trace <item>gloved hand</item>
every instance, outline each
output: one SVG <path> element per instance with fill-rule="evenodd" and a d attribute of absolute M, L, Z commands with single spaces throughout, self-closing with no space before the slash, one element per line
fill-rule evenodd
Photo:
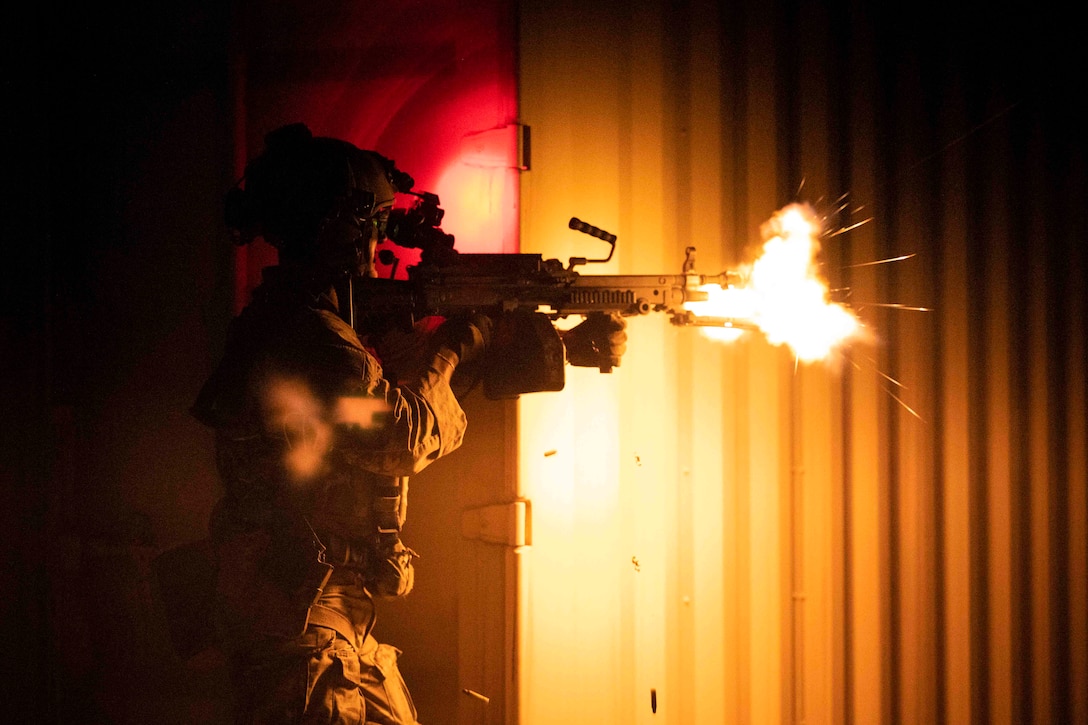
<path fill-rule="evenodd" d="M 493 322 L 485 315 L 474 315 L 465 317 L 449 318 L 438 328 L 434 335 L 432 348 L 438 356 L 443 354 L 443 349 L 456 355 L 457 360 L 451 361 L 456 365 L 471 363 L 479 360 L 490 344 Z"/>
<path fill-rule="evenodd" d="M 609 372 L 611 368 L 619 366 L 621 358 L 626 350 L 626 322 L 623 317 L 617 314 L 590 313 L 583 322 L 561 334 L 566 350 L 567 361 L 573 366 L 598 368 L 603 372 Z"/>
<path fill-rule="evenodd" d="M 429 362 L 428 355 L 432 353 L 432 340 L 436 331 L 445 320 L 440 317 L 426 317 L 415 324 L 411 330 L 407 331 L 395 328 L 379 336 L 371 336 L 368 342 L 379 361 L 387 378 L 399 382 L 413 375 Z"/>

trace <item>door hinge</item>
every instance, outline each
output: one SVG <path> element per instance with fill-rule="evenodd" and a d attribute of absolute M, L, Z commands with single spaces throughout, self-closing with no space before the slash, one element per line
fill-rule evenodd
<path fill-rule="evenodd" d="M 465 135 L 461 141 L 461 160 L 468 165 L 489 168 L 511 168 L 523 171 L 530 170 L 530 126 L 515 123 Z"/>
<path fill-rule="evenodd" d="M 462 511 L 462 534 L 464 538 L 514 547 L 518 547 L 531 545 L 531 508 L 529 500 L 519 500 L 508 503 L 491 505 Z"/>

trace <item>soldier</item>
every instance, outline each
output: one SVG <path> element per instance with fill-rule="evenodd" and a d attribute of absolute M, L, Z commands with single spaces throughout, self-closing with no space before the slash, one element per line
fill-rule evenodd
<path fill-rule="evenodd" d="M 478 358 L 487 347 L 491 324 L 487 318 L 447 320 L 428 338 L 418 365 L 391 382 L 353 329 L 346 285 L 353 276 L 373 274 L 373 254 L 397 192 L 408 192 L 413 181 L 382 156 L 337 139 L 313 136 L 303 124 L 292 124 L 268 134 L 264 152 L 248 164 L 243 185 L 227 196 L 227 221 L 240 244 L 261 236 L 279 251 L 278 265 L 267 268 L 249 306 L 232 322 L 223 359 L 201 391 L 192 413 L 216 432 L 216 462 L 225 490 L 210 525 L 217 567 L 213 614 L 218 640 L 227 655 L 235 687 L 239 722 L 416 723 L 416 711 L 397 667 L 397 649 L 374 640 L 374 596 L 402 596 L 412 589 L 414 552 L 399 540 L 406 509 L 407 477 L 460 446 L 467 419 L 449 383 L 457 367 Z M 619 319 L 568 334 L 578 365 L 618 364 L 625 337 Z"/>

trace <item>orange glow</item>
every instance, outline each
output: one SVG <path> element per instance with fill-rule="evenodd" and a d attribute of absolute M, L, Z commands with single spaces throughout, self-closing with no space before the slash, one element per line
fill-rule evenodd
<path fill-rule="evenodd" d="M 820 225 L 812 208 L 807 205 L 793 204 L 778 211 L 760 228 L 764 242 L 762 254 L 753 264 L 741 268 L 737 273 L 741 283 L 724 288 L 717 285 L 706 285 L 700 289 L 708 293 L 709 300 L 684 303 L 686 308 L 700 316 L 728 318 L 757 327 L 772 345 L 788 345 L 799 360 L 807 362 L 826 359 L 835 348 L 858 334 L 861 325 L 853 312 L 841 305 L 829 301 L 828 285 L 818 271 L 816 259 L 820 249 L 819 241 Z M 738 328 L 703 328 L 704 335 L 722 341 L 733 341 L 743 333 Z"/>

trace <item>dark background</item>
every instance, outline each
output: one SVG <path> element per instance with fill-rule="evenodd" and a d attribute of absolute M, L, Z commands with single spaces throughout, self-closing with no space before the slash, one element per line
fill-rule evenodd
<path fill-rule="evenodd" d="M 5 635 L 0 709 L 11 722 L 214 722 L 223 717 L 225 697 L 218 661 L 184 668 L 171 650 L 147 571 L 156 553 L 203 536 L 216 489 L 206 433 L 188 417 L 188 408 L 220 349 L 233 302 L 232 249 L 221 222 L 221 200 L 232 178 L 232 112 L 228 82 L 229 3 L 193 2 L 81 6 L 47 2 L 29 9 L 22 22 L 4 22 L 4 259 L 2 277 L 3 432 L 2 451 L 2 534 L 4 565 L 0 598 Z"/>

